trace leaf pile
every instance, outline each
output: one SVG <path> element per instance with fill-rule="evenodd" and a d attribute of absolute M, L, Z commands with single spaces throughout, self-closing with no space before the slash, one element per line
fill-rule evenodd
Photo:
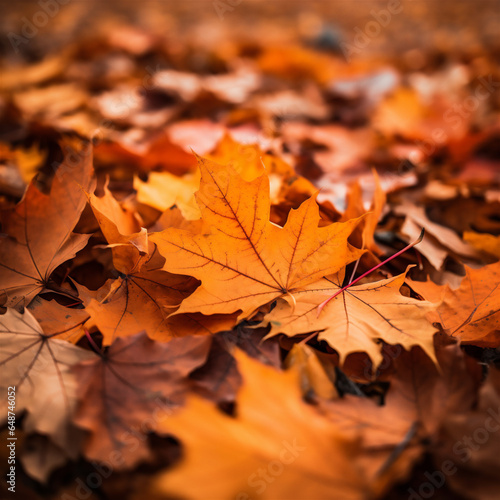
<path fill-rule="evenodd" d="M 498 493 L 500 365 L 500 184 L 497 142 L 500 101 L 492 90 L 478 109 L 450 125 L 447 112 L 482 82 L 478 64 L 403 69 L 389 59 L 383 63 L 346 62 L 342 57 L 301 45 L 240 41 L 180 47 L 135 28 L 118 27 L 111 33 L 69 45 L 63 53 L 14 69 L 0 85 L 2 127 L 17 134 L 0 133 L 0 354 L 2 402 L 9 386 L 16 386 L 18 490 L 30 498 L 72 496 L 83 486 L 98 498 L 203 499 L 375 499 L 427 494 L 430 474 L 446 476 L 443 498 L 492 499 Z M 423 227 L 427 233 L 422 243 L 371 272 L 374 267 L 415 240 Z M 493 57 L 486 53 L 481 64 L 497 79 Z M 145 61 L 154 62 L 156 71 L 145 80 Z M 89 470 L 100 475 L 99 486 L 88 483 Z M 2 403 L 1 423 L 7 422 L 8 408 Z"/>

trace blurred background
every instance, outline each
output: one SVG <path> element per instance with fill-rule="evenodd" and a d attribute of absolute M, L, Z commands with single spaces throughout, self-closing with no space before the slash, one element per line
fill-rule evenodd
<path fill-rule="evenodd" d="M 351 43 L 359 27 L 363 32 L 366 24 L 375 19 L 374 15 L 392 4 L 394 13 L 379 34 L 374 26 L 368 27 L 369 42 L 363 49 L 363 56 L 401 54 L 416 48 L 426 53 L 454 52 L 473 53 L 485 46 L 498 49 L 500 43 L 498 35 L 500 12 L 498 0 L 440 0 L 404 0 L 392 2 L 387 0 L 310 0 L 306 1 L 286 0 L 185 0 L 181 2 L 169 0 L 113 0 L 105 2 L 98 0 L 17 0 L 13 2 L 2 0 L 0 8 L 0 28 L 2 33 L 3 57 L 12 62 L 24 57 L 35 59 L 48 51 L 60 48 L 77 37 L 96 35 L 124 23 L 146 29 L 149 33 L 165 36 L 172 41 L 194 36 L 210 44 L 231 35 L 255 38 L 285 39 L 298 36 L 305 40 L 313 40 L 324 48 L 332 48 L 339 42 Z M 20 33 L 30 20 L 41 35 L 36 37 L 36 43 L 22 44 L 22 53 L 16 52 L 6 34 Z M 42 15 L 36 16 L 44 4 L 56 14 L 45 23 Z"/>
<path fill-rule="evenodd" d="M 12 180 L 0 181 L 0 189 L 18 196 L 35 171 L 62 157 L 57 145 L 60 134 L 76 134 L 95 141 L 94 162 L 98 174 L 110 175 L 113 188 L 128 192 L 138 171 L 144 180 L 150 170 L 166 170 L 179 175 L 195 167 L 191 149 L 203 154 L 212 150 L 226 129 L 238 142 L 258 142 L 261 148 L 281 156 L 312 182 L 341 210 L 344 206 L 346 187 L 355 178 L 365 183 L 367 201 L 373 192 L 372 166 L 378 169 L 386 190 L 416 184 L 428 172 L 444 181 L 476 182 L 480 188 L 499 182 L 496 142 L 499 136 L 500 84 L 500 0 L 459 1 L 405 0 L 260 1 L 256 0 L 126 0 L 102 2 L 95 0 L 3 0 L 0 5 L 1 54 L 0 103 L 0 144 L 5 144 L 0 161 L 21 171 L 17 189 L 11 189 Z"/>

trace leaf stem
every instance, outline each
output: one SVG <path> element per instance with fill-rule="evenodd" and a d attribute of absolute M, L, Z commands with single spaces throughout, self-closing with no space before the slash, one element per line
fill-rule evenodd
<path fill-rule="evenodd" d="M 319 316 L 326 305 L 333 299 L 350 287 L 374 271 L 387 263 L 400 255 L 413 247 L 422 241 L 425 233 L 425 228 L 423 228 L 419 236 L 416 240 L 405 247 L 401 250 L 396 253 L 382 262 L 370 269 L 354 280 L 350 282 L 345 286 L 329 297 L 317 307 L 317 318 Z"/>
<path fill-rule="evenodd" d="M 101 349 L 100 349 L 92 338 L 88 330 L 86 328 L 85 330 L 85 334 L 91 346 L 97 354 L 102 355 L 102 353 Z"/>

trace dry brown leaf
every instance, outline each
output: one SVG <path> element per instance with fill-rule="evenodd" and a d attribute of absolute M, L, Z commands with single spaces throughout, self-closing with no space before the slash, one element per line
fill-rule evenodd
<path fill-rule="evenodd" d="M 333 422 L 347 432 L 358 431 L 362 436 L 362 442 L 366 453 L 360 459 L 366 471 L 367 476 L 383 491 L 397 479 L 401 481 L 407 479 L 414 464 L 422 455 L 425 443 L 439 443 L 439 428 L 448 421 L 450 414 L 460 413 L 474 404 L 477 386 L 482 376 L 477 366 L 473 366 L 456 346 L 448 346 L 438 352 L 441 374 L 428 357 L 419 349 L 413 349 L 409 352 L 403 352 L 395 359 L 396 371 L 391 380 L 391 386 L 385 397 L 384 406 L 377 406 L 372 400 L 348 395 L 338 400 L 320 403 L 320 406 Z"/>
<path fill-rule="evenodd" d="M 495 500 L 498 496 L 498 471 L 500 467 L 500 457 L 498 451 L 500 447 L 500 373 L 498 369 L 492 368 L 485 383 L 480 391 L 478 407 L 465 413 L 461 413 L 448 417 L 444 423 L 442 439 L 443 445 L 437 452 L 434 459 L 437 467 L 442 468 L 445 462 L 448 462 L 446 469 L 451 472 L 445 476 L 454 491 L 462 495 L 479 500 Z"/>
<path fill-rule="evenodd" d="M 23 421 L 23 429 L 28 433 L 37 432 L 48 436 L 68 456 L 75 458 L 78 454 L 79 431 L 72 425 L 71 420 L 75 411 L 80 394 L 77 387 L 77 379 L 70 370 L 71 366 L 81 361 L 96 359 L 94 353 L 44 333 L 33 315 L 27 310 L 22 314 L 13 309 L 8 309 L 6 313 L 0 316 L 0 365 L 2 369 L 1 387 L 5 395 L 9 386 L 15 386 L 16 403 L 14 412 L 19 416 L 24 409 L 28 414 Z M 7 417 L 7 408 L 6 403 L 2 407 L 1 421 L 5 421 Z"/>
<path fill-rule="evenodd" d="M 85 456 L 90 459 L 106 461 L 114 453 L 119 459 L 113 461 L 122 468 L 128 468 L 150 457 L 146 434 L 154 431 L 182 400 L 186 385 L 185 377 L 206 360 L 211 340 L 207 337 L 193 337 L 173 340 L 165 344 L 155 342 L 149 339 L 144 332 L 128 338 L 118 338 L 106 352 L 98 357 L 73 365 L 72 371 L 78 381 L 78 391 L 81 402 L 73 420 L 76 425 L 90 432 L 85 445 Z"/>

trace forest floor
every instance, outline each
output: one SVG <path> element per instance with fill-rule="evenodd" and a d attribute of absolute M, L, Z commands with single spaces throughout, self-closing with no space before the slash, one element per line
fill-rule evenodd
<path fill-rule="evenodd" d="M 44 0 L 0 5 L 2 48 L 0 88 L 0 285 L 1 449 L 2 499 L 152 499 L 267 500 L 422 499 L 497 500 L 500 487 L 500 137 L 499 2 L 360 1 L 300 2 L 235 0 L 115 2 Z"/>

